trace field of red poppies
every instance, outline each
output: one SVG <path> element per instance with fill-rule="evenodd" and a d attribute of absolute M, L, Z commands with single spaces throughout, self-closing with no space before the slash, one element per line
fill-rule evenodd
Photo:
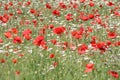
<path fill-rule="evenodd" d="M 120 80 L 120 22 L 120 0 L 1 0 L 0 3 L 0 80 Z"/>

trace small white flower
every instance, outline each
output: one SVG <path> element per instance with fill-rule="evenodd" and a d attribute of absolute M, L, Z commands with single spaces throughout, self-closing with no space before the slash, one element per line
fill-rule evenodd
<path fill-rule="evenodd" d="M 9 49 L 9 52 L 13 52 L 13 49 Z"/>

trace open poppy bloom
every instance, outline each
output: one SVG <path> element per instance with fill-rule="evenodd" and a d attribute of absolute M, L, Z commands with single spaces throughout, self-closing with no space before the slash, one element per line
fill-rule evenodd
<path fill-rule="evenodd" d="M 13 43 L 16 43 L 14 44 L 19 43 L 19 44 L 23 42 L 22 41 L 21 37 L 17 36 L 15 36 L 13 40 Z"/>
<path fill-rule="evenodd" d="M 90 63 L 88 63 L 87 65 L 86 63 L 86 68 L 85 73 L 88 73 L 92 71 L 93 69 L 94 71 L 94 64 Z"/>
<path fill-rule="evenodd" d="M 86 44 L 82 44 L 82 45 L 78 47 L 78 53 L 81 54 L 85 54 L 86 50 L 88 50 L 88 46 Z"/>
<path fill-rule="evenodd" d="M 118 79 L 119 78 L 119 74 L 117 72 L 113 71 L 109 70 L 111 71 L 108 71 L 108 75 L 109 74 L 115 78 Z"/>
<path fill-rule="evenodd" d="M 67 7 L 64 2 L 59 2 L 59 4 L 60 8 L 64 9 L 68 8 Z"/>
<path fill-rule="evenodd" d="M 116 38 L 117 34 L 114 32 L 109 32 L 108 34 L 108 38 Z"/>
<path fill-rule="evenodd" d="M 55 10 L 52 11 L 52 14 L 56 16 L 60 16 L 60 11 L 55 9 Z"/>
<path fill-rule="evenodd" d="M 65 27 L 61 26 L 59 27 L 57 27 L 53 29 L 53 33 L 60 35 L 65 32 L 66 28 L 65 30 Z"/>
<path fill-rule="evenodd" d="M 106 42 L 99 42 L 97 43 L 97 47 L 101 52 L 105 52 L 107 50 L 107 46 Z"/>
<path fill-rule="evenodd" d="M 46 8 L 51 9 L 53 7 L 49 4 L 51 3 L 46 3 Z"/>
<path fill-rule="evenodd" d="M 72 17 L 73 15 L 69 13 L 70 14 L 68 14 L 65 16 L 66 20 L 67 20 L 69 21 L 74 19 Z"/>
<path fill-rule="evenodd" d="M 49 55 L 49 58 L 54 58 L 55 57 L 55 53 L 54 55 L 53 53 Z"/>
<path fill-rule="evenodd" d="M 2 58 L 3 59 L 0 59 L 1 64 L 2 63 L 5 63 L 6 61 L 6 60 Z"/>
<path fill-rule="evenodd" d="M 12 33 L 9 31 L 5 32 L 4 35 L 5 37 L 10 39 L 11 37 L 12 39 Z"/>
<path fill-rule="evenodd" d="M 38 36 L 33 40 L 33 44 L 38 46 L 42 46 L 46 44 L 46 42 L 44 40 L 44 36 Z"/>

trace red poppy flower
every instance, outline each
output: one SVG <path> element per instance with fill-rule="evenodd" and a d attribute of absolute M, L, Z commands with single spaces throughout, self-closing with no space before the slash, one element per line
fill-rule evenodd
<path fill-rule="evenodd" d="M 4 5 L 4 10 L 9 10 L 9 5 L 7 4 Z"/>
<path fill-rule="evenodd" d="M 53 10 L 52 13 L 53 15 L 60 16 L 60 11 L 58 10 Z"/>
<path fill-rule="evenodd" d="M 118 79 L 119 78 L 119 74 L 117 72 L 113 71 L 108 71 L 108 74 L 112 75 L 114 78 Z"/>
<path fill-rule="evenodd" d="M 13 40 L 13 43 L 16 43 L 14 44 L 19 43 L 19 44 L 23 42 L 22 41 L 21 37 L 17 36 L 15 36 Z"/>
<path fill-rule="evenodd" d="M 64 42 L 63 45 L 66 47 L 68 47 L 68 42 Z"/>
<path fill-rule="evenodd" d="M 83 72 L 87 73 L 91 72 L 94 68 L 94 64 L 90 63 L 89 63 L 87 64 L 86 65 L 86 70 Z"/>
<path fill-rule="evenodd" d="M 95 41 L 96 41 L 97 37 L 98 36 L 92 36 L 92 40 Z"/>
<path fill-rule="evenodd" d="M 111 41 L 107 40 L 106 43 L 109 47 L 112 43 Z"/>
<path fill-rule="evenodd" d="M 34 9 L 30 9 L 30 13 L 35 14 L 38 12 Z"/>
<path fill-rule="evenodd" d="M 95 17 L 95 21 L 99 24 L 102 24 L 103 23 L 101 19 L 102 18 L 97 17 L 96 19 Z"/>
<path fill-rule="evenodd" d="M 64 42 L 63 44 L 62 42 L 62 46 L 63 50 L 66 50 L 68 46 L 68 42 Z"/>
<path fill-rule="evenodd" d="M 76 9 L 78 8 L 78 4 L 76 2 L 74 5 L 73 3 L 73 8 Z"/>
<path fill-rule="evenodd" d="M 31 38 L 31 36 L 29 35 L 24 35 L 24 37 L 26 40 L 30 40 Z"/>
<path fill-rule="evenodd" d="M 36 27 L 38 23 L 36 19 L 35 19 L 32 21 L 34 25 L 34 27 Z"/>
<path fill-rule="evenodd" d="M 90 20 L 89 19 L 89 17 L 87 16 L 83 16 L 80 18 L 84 21 Z"/>
<path fill-rule="evenodd" d="M 114 11 L 114 15 L 116 16 L 120 16 L 120 12 L 118 11 Z"/>
<path fill-rule="evenodd" d="M 53 30 L 54 33 L 60 35 L 65 32 L 66 28 L 62 26 L 55 28 Z"/>
<path fill-rule="evenodd" d="M 82 45 L 78 47 L 78 52 L 79 54 L 83 54 L 87 51 L 85 50 L 88 50 L 88 46 L 86 44 L 82 44 Z"/>
<path fill-rule="evenodd" d="M 97 49 L 97 44 L 95 40 L 92 40 L 90 43 L 93 48 L 96 49 Z"/>
<path fill-rule="evenodd" d="M 54 39 L 50 41 L 55 45 L 57 42 L 57 41 L 58 40 Z"/>
<path fill-rule="evenodd" d="M 113 44 L 116 46 L 120 46 L 120 41 L 118 41 Z"/>
<path fill-rule="evenodd" d="M 55 53 L 54 55 L 53 53 L 49 55 L 49 58 L 54 58 L 55 57 Z"/>
<path fill-rule="evenodd" d="M 29 35 L 33 32 L 29 29 L 25 29 L 22 33 L 23 36 L 28 35 Z"/>
<path fill-rule="evenodd" d="M 53 62 L 53 66 L 56 67 L 57 67 L 58 63 L 59 62 Z"/>
<path fill-rule="evenodd" d="M 51 23 L 49 26 L 50 29 L 53 29 L 54 27 L 53 23 L 52 25 Z"/>
<path fill-rule="evenodd" d="M 74 19 L 72 17 L 73 15 L 69 13 L 70 14 L 68 14 L 65 16 L 66 20 L 70 21 L 70 20 Z"/>
<path fill-rule="evenodd" d="M 59 5 L 61 8 L 66 9 L 68 7 L 64 4 L 66 3 L 60 2 Z"/>
<path fill-rule="evenodd" d="M 34 39 L 33 43 L 34 45 L 41 46 L 46 44 L 46 42 L 44 40 L 44 36 L 38 36 Z"/>
<path fill-rule="evenodd" d="M 13 59 L 12 61 L 14 64 L 17 63 L 17 59 Z"/>
<path fill-rule="evenodd" d="M 117 34 L 114 32 L 109 32 L 108 34 L 108 38 L 116 38 Z"/>
<path fill-rule="evenodd" d="M 92 1 L 90 1 L 89 6 L 93 7 L 94 6 L 95 6 L 94 2 Z"/>
<path fill-rule="evenodd" d="M 30 6 L 31 2 L 29 1 L 28 0 L 25 4 L 26 6 Z"/>
<path fill-rule="evenodd" d="M 13 2 L 9 1 L 11 2 L 7 3 L 11 6 L 13 6 Z"/>
<path fill-rule="evenodd" d="M 21 9 L 17 9 L 17 14 L 22 14 L 22 10 Z"/>
<path fill-rule="evenodd" d="M 18 54 L 18 56 L 23 57 L 24 55 L 25 54 L 22 53 Z"/>
<path fill-rule="evenodd" d="M 7 23 L 10 17 L 8 14 L 4 14 L 1 18 L 0 20 L 4 23 Z"/>
<path fill-rule="evenodd" d="M 91 33 L 93 30 L 89 25 L 87 28 L 88 29 L 87 32 Z"/>
<path fill-rule="evenodd" d="M 15 28 L 12 28 L 11 31 L 12 33 L 17 34 L 18 32 L 19 31 Z"/>
<path fill-rule="evenodd" d="M 6 61 L 6 60 L 2 58 L 0 61 L 1 63 L 5 63 Z"/>
<path fill-rule="evenodd" d="M 94 14 L 90 14 L 88 15 L 89 19 L 93 19 L 94 18 Z"/>
<path fill-rule="evenodd" d="M 116 5 L 112 2 L 110 1 L 106 4 L 109 6 L 113 6 Z"/>
<path fill-rule="evenodd" d="M 82 26 L 79 31 L 77 30 L 73 30 L 71 33 L 74 38 L 78 39 L 82 39 L 82 36 L 84 32 L 84 28 Z"/>
<path fill-rule="evenodd" d="M 105 52 L 107 48 L 107 46 L 105 42 L 98 42 L 97 44 L 97 48 L 103 52 Z"/>
<path fill-rule="evenodd" d="M 51 9 L 53 7 L 48 3 L 46 3 L 46 8 Z"/>
<path fill-rule="evenodd" d="M 9 31 L 5 32 L 4 35 L 5 37 L 10 39 L 11 37 L 12 39 L 12 33 Z"/>

